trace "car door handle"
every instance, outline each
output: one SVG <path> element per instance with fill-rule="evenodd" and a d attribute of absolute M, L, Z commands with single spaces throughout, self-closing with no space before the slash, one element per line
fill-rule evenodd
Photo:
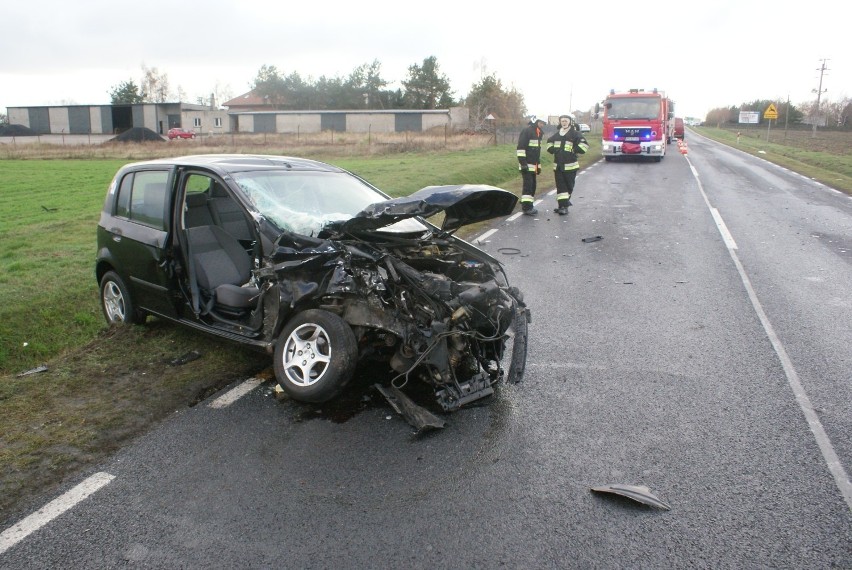
<path fill-rule="evenodd" d="M 122 237 L 120 228 L 111 228 L 110 231 L 111 232 L 113 241 L 118 242 L 120 242 Z"/>

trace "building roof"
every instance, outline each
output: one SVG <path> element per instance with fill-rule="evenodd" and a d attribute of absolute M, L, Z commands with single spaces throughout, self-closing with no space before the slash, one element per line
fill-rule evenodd
<path fill-rule="evenodd" d="M 270 105 L 266 99 L 252 91 L 248 92 L 222 103 L 222 105 L 230 109 L 237 108 L 268 108 Z"/>

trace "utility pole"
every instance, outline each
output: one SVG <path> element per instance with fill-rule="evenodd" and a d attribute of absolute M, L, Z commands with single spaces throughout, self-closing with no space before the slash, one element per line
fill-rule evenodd
<path fill-rule="evenodd" d="M 821 60 L 821 67 L 816 70 L 820 72 L 819 81 L 819 87 L 811 92 L 815 91 L 817 95 L 815 115 L 813 118 L 812 133 L 812 138 L 816 138 L 817 124 L 819 118 L 821 94 L 827 91 L 827 89 L 823 90 L 822 86 L 823 82 L 823 76 L 828 69 L 826 67 L 826 62 L 829 60 L 825 58 Z"/>
<path fill-rule="evenodd" d="M 786 143 L 787 137 L 788 121 L 789 117 L 790 105 L 790 101 L 789 92 L 788 94 L 785 112 L 785 116 L 784 140 Z"/>

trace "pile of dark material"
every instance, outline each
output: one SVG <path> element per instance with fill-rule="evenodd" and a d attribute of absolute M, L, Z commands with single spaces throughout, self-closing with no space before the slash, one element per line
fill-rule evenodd
<path fill-rule="evenodd" d="M 0 124 L 0 136 L 34 136 L 38 134 L 31 129 L 23 125 L 17 124 Z"/>
<path fill-rule="evenodd" d="M 112 139 L 110 141 L 121 142 L 133 142 L 156 141 L 165 142 L 163 137 L 150 129 L 142 127 L 135 127 L 125 131 Z"/>

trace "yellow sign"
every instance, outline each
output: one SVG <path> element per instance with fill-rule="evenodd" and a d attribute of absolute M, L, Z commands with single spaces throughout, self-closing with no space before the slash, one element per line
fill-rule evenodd
<path fill-rule="evenodd" d="M 769 106 L 766 110 L 764 114 L 764 119 L 777 119 L 778 115 L 777 110 L 773 102 Z"/>

